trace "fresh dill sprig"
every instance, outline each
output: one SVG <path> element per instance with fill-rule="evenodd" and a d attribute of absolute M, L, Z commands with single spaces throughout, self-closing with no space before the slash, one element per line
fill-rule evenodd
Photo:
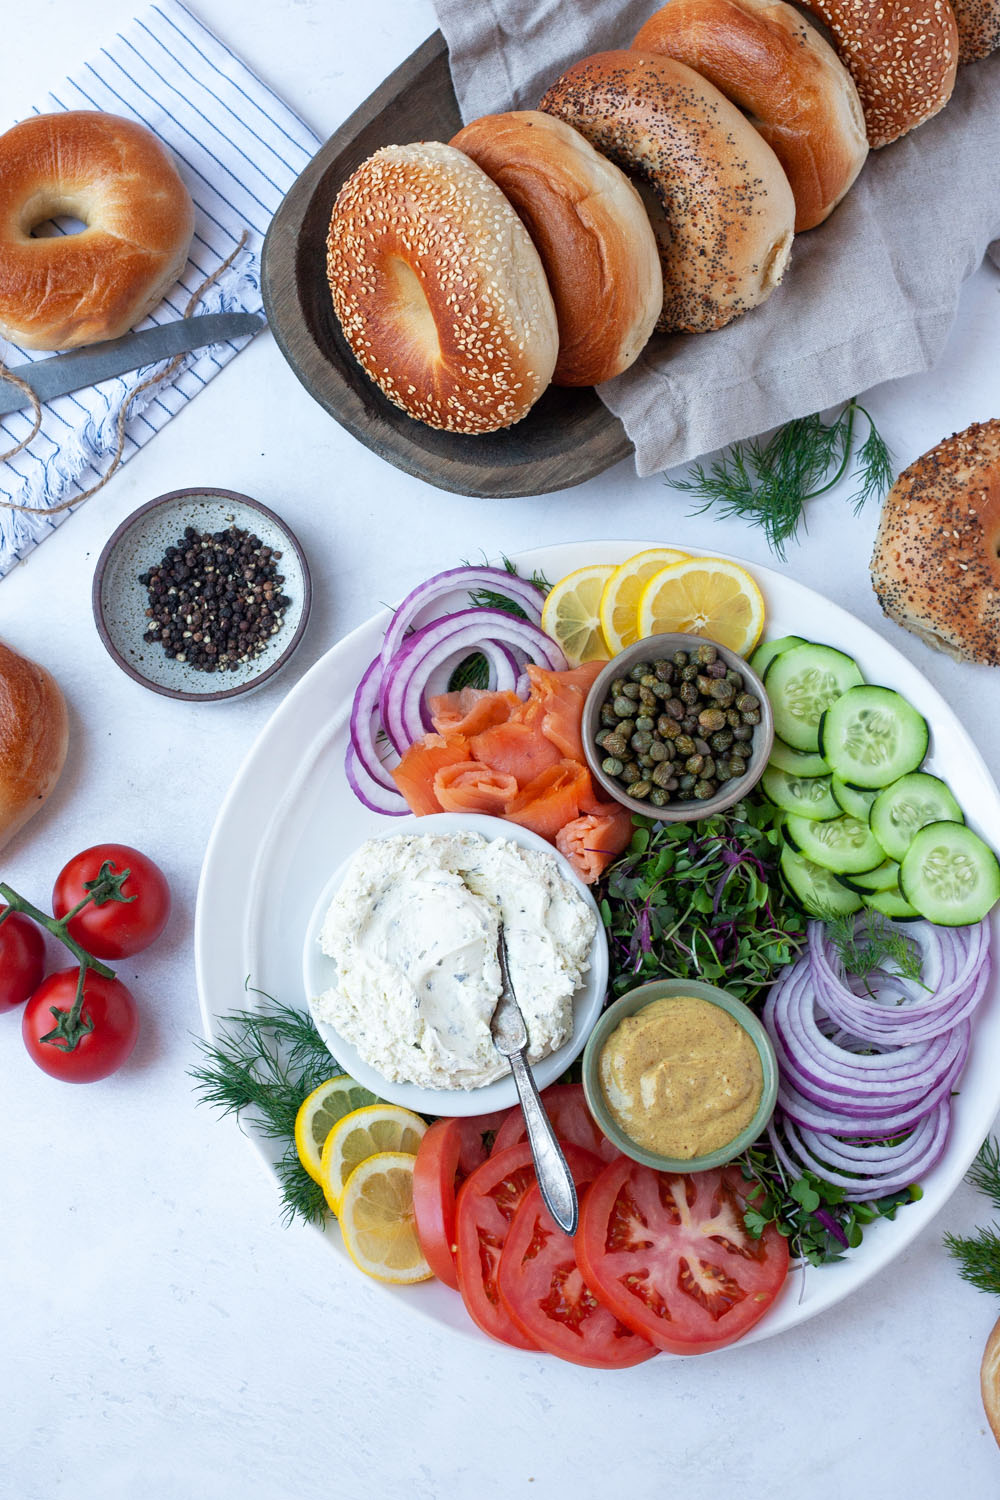
<path fill-rule="evenodd" d="M 973 1236 L 960 1236 L 946 1232 L 943 1238 L 946 1249 L 956 1259 L 960 1276 L 978 1289 L 1000 1295 L 1000 1226 L 995 1223 L 980 1229 Z M 990 1198 L 994 1206 L 1000 1211 L 1000 1147 L 994 1137 L 985 1140 L 966 1175 L 967 1181 Z"/>
<path fill-rule="evenodd" d="M 336 1073 L 338 1067 L 308 1015 L 247 986 L 248 991 L 267 1001 L 267 1009 L 237 1011 L 223 1018 L 215 1044 L 196 1038 L 204 1063 L 188 1070 L 200 1102 L 239 1118 L 248 1110 L 262 1135 L 286 1146 L 275 1166 L 282 1190 L 283 1222 L 289 1225 L 297 1216 L 308 1222 L 321 1222 L 327 1209 L 321 1187 L 306 1173 L 299 1160 L 294 1141 L 295 1120 L 299 1107 L 310 1092 Z"/>
<path fill-rule="evenodd" d="M 872 974 L 879 973 L 910 980 L 923 986 L 920 949 L 882 915 L 873 911 L 868 913 L 864 922 L 858 925 L 853 916 L 842 916 L 829 920 L 828 931 L 846 972 L 862 979 L 868 992 L 872 993 L 868 981 Z"/>
<path fill-rule="evenodd" d="M 448 684 L 448 691 L 458 691 L 467 686 L 482 689 L 488 687 L 489 669 L 486 657 L 477 652 L 461 661 L 453 672 Z M 469 600 L 473 607 L 495 609 L 525 620 L 529 619 L 527 613 L 520 604 L 503 593 L 486 588 L 478 588 L 469 591 Z M 541 573 L 534 570 L 529 580 L 543 595 L 551 591 L 551 585 Z M 520 576 L 515 563 L 503 554 L 502 561 L 505 571 L 514 576 Z M 465 560 L 465 566 L 471 565 Z"/>
<path fill-rule="evenodd" d="M 829 424 L 818 413 L 792 420 L 765 440 L 758 438 L 734 444 L 706 470 L 699 462 L 690 467 L 687 479 L 667 479 L 670 486 L 690 494 L 704 502 L 691 513 L 699 514 L 716 504 L 723 518 L 737 516 L 763 528 L 769 547 L 784 560 L 786 543 L 797 535 L 806 502 L 834 487 L 846 472 L 853 450 L 856 417 L 860 413 L 868 421 L 868 435 L 857 452 L 852 501 L 856 512 L 873 496 L 881 497 L 892 482 L 892 457 L 870 414 L 853 397 Z"/>

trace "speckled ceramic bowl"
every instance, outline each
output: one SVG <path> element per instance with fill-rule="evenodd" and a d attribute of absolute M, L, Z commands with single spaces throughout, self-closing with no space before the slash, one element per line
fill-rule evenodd
<path fill-rule="evenodd" d="M 289 659 L 305 632 L 311 601 L 311 584 L 307 561 L 295 536 L 271 510 L 246 496 L 220 489 L 188 489 L 165 494 L 140 507 L 117 528 L 102 551 L 94 575 L 92 598 L 95 621 L 104 645 L 122 670 L 142 685 L 166 696 L 189 701 L 228 699 L 252 691 L 273 677 Z M 209 673 L 167 656 L 158 643 L 145 640 L 147 591 L 138 576 L 160 561 L 169 546 L 176 545 L 188 525 L 203 533 L 224 530 L 233 525 L 259 537 L 266 545 L 282 553 L 278 569 L 285 579 L 281 590 L 293 601 L 286 608 L 281 626 L 256 657 L 229 670 Z"/>
<path fill-rule="evenodd" d="M 632 812 L 666 822 L 695 821 L 725 810 L 751 790 L 766 769 L 774 739 L 773 715 L 762 680 L 742 656 L 705 637 L 675 633 L 652 636 L 636 642 L 614 657 L 595 679 L 585 702 L 582 725 L 583 748 L 592 775 L 608 795 Z M 760 699 L 761 721 L 755 728 L 751 744 L 751 753 L 744 775 L 724 783 L 715 796 L 704 800 L 673 800 L 660 807 L 630 796 L 622 783 L 603 771 L 604 753 L 595 742 L 595 735 L 600 729 L 600 713 L 614 679 L 625 676 L 636 664 L 671 657 L 676 650 L 693 651 L 702 645 L 713 645 L 728 667 L 742 673 L 746 689 Z"/>
<path fill-rule="evenodd" d="M 684 1173 L 714 1169 L 732 1160 L 754 1142 L 765 1129 L 776 1105 L 778 1085 L 778 1068 L 772 1043 L 758 1016 L 744 1002 L 722 990 L 697 980 L 671 979 L 649 982 L 624 995 L 604 1011 L 588 1038 L 582 1061 L 582 1079 L 588 1107 L 603 1132 L 620 1151 L 647 1166 L 662 1171 Z M 620 1023 L 656 1000 L 684 995 L 694 996 L 719 1006 L 736 1019 L 755 1044 L 762 1065 L 763 1087 L 759 1106 L 747 1127 L 726 1144 L 712 1152 L 689 1159 L 671 1158 L 644 1148 L 625 1132 L 609 1109 L 600 1077 L 599 1062 L 604 1045 Z"/>

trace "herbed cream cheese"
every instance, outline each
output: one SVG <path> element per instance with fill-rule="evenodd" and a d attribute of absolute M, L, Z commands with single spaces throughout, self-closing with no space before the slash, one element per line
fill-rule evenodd
<path fill-rule="evenodd" d="M 567 1042 L 573 1029 L 572 998 L 587 967 L 597 924 L 591 907 L 561 873 L 552 855 L 472 832 L 448 835 L 410 834 L 368 841 L 354 855 L 322 926 L 320 946 L 337 964 L 337 983 L 314 1001 L 316 1017 L 328 1021 L 385 1079 L 441 1089 L 477 1088 L 507 1075 L 508 1063 L 493 1047 L 489 1024 L 502 990 L 496 943 L 500 919 L 504 924 L 511 978 L 529 1035 L 528 1060 L 535 1063 Z"/>

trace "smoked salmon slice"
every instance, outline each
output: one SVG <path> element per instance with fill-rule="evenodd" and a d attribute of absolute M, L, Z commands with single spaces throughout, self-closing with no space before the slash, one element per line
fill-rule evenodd
<path fill-rule="evenodd" d="M 440 808 L 447 812 L 470 812 L 502 817 L 506 806 L 519 791 L 515 778 L 474 761 L 468 761 L 442 767 L 434 776 L 433 789 Z"/>
<path fill-rule="evenodd" d="M 544 770 L 524 787 L 507 804 L 504 815 L 507 819 L 533 831 L 551 842 L 555 840 L 560 829 L 579 815 L 581 797 L 592 793 L 589 771 L 586 767 L 571 759 L 564 759 Z"/>
<path fill-rule="evenodd" d="M 434 790 L 434 778 L 443 768 L 470 761 L 469 745 L 464 737 L 456 735 L 447 739 L 439 734 L 428 734 L 408 747 L 397 766 L 391 769 L 392 776 L 409 807 L 418 816 L 436 813 L 442 810 Z"/>
<path fill-rule="evenodd" d="M 558 750 L 562 757 L 585 762 L 581 733 L 583 709 L 589 689 L 606 663 L 602 661 L 593 661 L 563 672 L 550 671 L 529 663 L 526 669 L 531 685 L 532 697 L 540 701 L 542 708 L 541 732 Z"/>
<path fill-rule="evenodd" d="M 516 714 L 504 722 L 469 738 L 471 757 L 494 769 L 513 776 L 520 787 L 524 787 L 537 776 L 563 759 L 562 753 L 543 732 L 544 709 L 539 700 L 532 698 L 520 704 Z"/>
<path fill-rule="evenodd" d="M 436 732 L 446 737 L 457 734 L 469 737 L 508 720 L 512 714 L 522 707 L 522 701 L 511 691 L 496 692 L 468 687 L 458 691 L 443 694 L 430 699 L 432 724 Z"/>
<path fill-rule="evenodd" d="M 564 856 L 584 883 L 591 884 L 597 880 L 610 862 L 626 848 L 631 838 L 632 828 L 631 816 L 627 810 L 614 804 L 605 804 L 602 812 L 584 814 L 565 824 L 555 836 L 556 847 Z"/>

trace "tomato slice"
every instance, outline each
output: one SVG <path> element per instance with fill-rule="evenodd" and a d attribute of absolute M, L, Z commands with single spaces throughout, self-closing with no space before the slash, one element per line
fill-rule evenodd
<path fill-rule="evenodd" d="M 582 1084 L 555 1084 L 543 1091 L 541 1098 L 556 1135 L 560 1141 L 573 1144 L 600 1157 L 605 1163 L 620 1159 L 621 1154 L 602 1132 L 588 1110 Z M 526 1133 L 523 1112 L 518 1108 L 511 1112 L 497 1133 L 493 1150 L 498 1152 L 525 1139 Z"/>
<path fill-rule="evenodd" d="M 524 1196 L 536 1181 L 530 1145 L 525 1141 L 500 1152 L 495 1152 L 462 1184 L 457 1197 L 456 1234 L 456 1265 L 460 1292 L 471 1317 L 484 1332 L 506 1344 L 535 1350 L 538 1346 L 516 1326 L 500 1299 L 497 1276 L 501 1254 L 511 1221 Z M 599 1170 L 599 1161 L 569 1143 L 563 1148 L 572 1173 Z"/>
<path fill-rule="evenodd" d="M 787 1274 L 789 1255 L 787 1240 L 770 1224 L 759 1240 L 751 1237 L 742 1224 L 749 1184 L 735 1167 L 680 1176 L 658 1172 L 624 1158 L 606 1167 L 590 1188 L 582 1205 L 575 1253 L 585 1279 L 619 1319 L 661 1349 L 676 1353 L 705 1353 L 738 1339 L 765 1314 L 778 1295 Z"/>
<path fill-rule="evenodd" d="M 573 1240 L 556 1226 L 543 1201 L 537 1182 L 526 1193 L 511 1223 L 500 1259 L 497 1281 L 501 1300 L 515 1325 L 541 1349 L 577 1364 L 602 1369 L 627 1368 L 653 1357 L 659 1351 L 646 1339 L 625 1326 L 591 1289 L 577 1265 Z M 601 1164 L 595 1157 L 591 1168 L 573 1173 L 576 1186 L 583 1200 Z"/>
<path fill-rule="evenodd" d="M 430 1126 L 419 1145 L 413 1170 L 413 1208 L 418 1238 L 430 1268 L 436 1276 L 454 1289 L 459 1287 L 454 1261 L 456 1178 L 463 1142 L 462 1123 L 459 1119 L 438 1119 Z"/>
<path fill-rule="evenodd" d="M 456 1122 L 460 1128 L 462 1144 L 459 1160 L 460 1181 L 467 1176 L 487 1158 L 495 1147 L 495 1139 L 512 1116 L 524 1119 L 519 1105 L 514 1108 L 496 1111 L 482 1115 L 463 1117 Z"/>

